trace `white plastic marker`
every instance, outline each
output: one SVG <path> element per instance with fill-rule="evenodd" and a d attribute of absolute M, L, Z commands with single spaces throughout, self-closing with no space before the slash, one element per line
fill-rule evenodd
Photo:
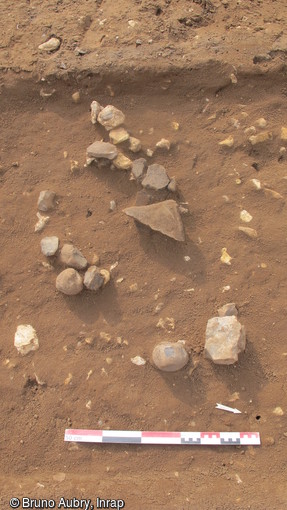
<path fill-rule="evenodd" d="M 260 436 L 259 432 L 177 432 L 155 431 L 128 431 L 106 430 L 67 429 L 66 428 L 64 441 L 95 443 L 106 443 L 129 444 L 148 444 L 187 445 L 260 445 Z"/>
<path fill-rule="evenodd" d="M 216 405 L 216 409 L 218 409 L 227 411 L 231 412 L 235 414 L 241 414 L 241 411 L 235 408 L 233 408 L 217 403 Z"/>

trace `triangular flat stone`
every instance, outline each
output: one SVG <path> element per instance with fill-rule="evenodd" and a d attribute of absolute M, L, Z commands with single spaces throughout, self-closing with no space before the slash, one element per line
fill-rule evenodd
<path fill-rule="evenodd" d="M 135 206 L 124 209 L 125 214 L 132 217 L 139 222 L 150 227 L 153 230 L 158 231 L 178 241 L 184 241 L 185 237 L 182 222 L 177 203 L 173 200 L 166 200 L 166 201 L 144 206 Z"/>

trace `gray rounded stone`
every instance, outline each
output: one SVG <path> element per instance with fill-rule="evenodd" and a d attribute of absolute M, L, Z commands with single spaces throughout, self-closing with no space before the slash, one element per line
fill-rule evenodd
<path fill-rule="evenodd" d="M 84 256 L 82 254 L 77 248 L 72 245 L 68 244 L 64 244 L 61 250 L 60 255 L 60 261 L 66 265 L 80 270 L 84 269 L 87 267 L 88 263 Z"/>
<path fill-rule="evenodd" d="M 52 237 L 46 237 L 41 240 L 40 244 L 42 253 L 46 256 L 52 256 L 57 252 L 59 245 L 59 238 L 55 236 L 50 236 Z"/>
<path fill-rule="evenodd" d="M 100 270 L 95 266 L 90 266 L 88 270 L 86 272 L 84 276 L 84 284 L 86 288 L 93 291 L 97 291 L 98 290 L 103 286 L 104 282 L 104 278 L 100 272 Z"/>
<path fill-rule="evenodd" d="M 142 182 L 142 186 L 146 188 L 150 188 L 152 189 L 159 190 L 163 189 L 167 187 L 170 181 L 170 180 L 165 169 L 162 165 L 157 164 L 153 164 L 148 167 L 147 173 L 145 177 Z"/>
<path fill-rule="evenodd" d="M 163 371 L 169 372 L 173 372 L 177 371 L 181 369 L 188 363 L 189 357 L 186 351 L 181 343 L 177 342 L 167 342 L 162 342 L 156 345 L 153 351 L 152 355 L 152 359 L 155 366 L 159 369 Z"/>
<path fill-rule="evenodd" d="M 78 294 L 82 291 L 83 287 L 83 282 L 82 278 L 78 272 L 75 269 L 69 268 L 63 271 L 57 276 L 56 283 L 56 288 L 61 292 L 67 295 L 74 295 Z"/>

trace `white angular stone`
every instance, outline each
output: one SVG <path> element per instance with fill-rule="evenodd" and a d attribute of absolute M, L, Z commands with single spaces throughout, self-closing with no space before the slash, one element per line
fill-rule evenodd
<path fill-rule="evenodd" d="M 112 144 L 107 142 L 97 141 L 96 141 L 88 147 L 86 152 L 88 158 L 104 159 L 113 160 L 117 157 L 118 153 L 117 148 Z"/>
<path fill-rule="evenodd" d="M 47 190 L 45 190 L 40 192 L 38 200 L 38 209 L 43 212 L 45 212 L 51 209 L 53 209 L 54 205 L 54 202 L 56 194 L 55 192 Z"/>
<path fill-rule="evenodd" d="M 60 46 L 61 42 L 58 38 L 54 37 L 52 37 L 47 41 L 39 45 L 38 48 L 39 50 L 48 52 L 57 50 Z"/>
<path fill-rule="evenodd" d="M 180 342 L 167 342 L 162 342 L 155 346 L 152 353 L 152 360 L 155 366 L 160 370 L 168 372 L 173 372 L 177 371 L 181 369 L 188 363 L 189 357 L 186 351 L 183 346 Z"/>
<path fill-rule="evenodd" d="M 64 264 L 70 267 L 81 270 L 86 268 L 88 263 L 84 256 L 82 254 L 77 248 L 70 244 L 64 244 L 61 250 L 59 260 Z"/>
<path fill-rule="evenodd" d="M 97 123 L 97 119 L 99 114 L 102 110 L 104 108 L 96 101 L 92 101 L 91 105 L 90 106 L 91 116 L 91 120 L 92 124 L 96 124 Z"/>
<path fill-rule="evenodd" d="M 131 216 L 136 220 L 143 224 L 148 226 L 153 230 L 158 231 L 178 241 L 184 241 L 185 237 L 181 217 L 178 208 L 178 204 L 173 200 L 168 200 L 150 205 L 136 206 L 124 209 L 125 214 Z"/>
<path fill-rule="evenodd" d="M 223 364 L 227 365 L 232 364 L 238 361 L 238 354 L 245 350 L 246 341 L 245 328 L 240 323 L 235 316 L 226 316 L 222 317 L 215 317 L 209 320 L 208 321 L 206 331 L 206 339 L 204 353 L 206 358 L 211 359 L 216 364 Z"/>
<path fill-rule="evenodd" d="M 220 147 L 221 146 L 229 147 L 229 148 L 233 147 L 234 143 L 234 139 L 231 134 L 229 137 L 220 142 L 219 143 Z"/>
<path fill-rule="evenodd" d="M 169 140 L 162 138 L 161 140 L 156 143 L 156 147 L 158 148 L 165 149 L 169 151 L 170 149 L 171 144 Z"/>
<path fill-rule="evenodd" d="M 84 284 L 86 288 L 90 290 L 95 291 L 99 290 L 104 284 L 104 278 L 100 272 L 99 268 L 95 266 L 90 266 L 86 272 L 84 276 Z"/>
<path fill-rule="evenodd" d="M 240 219 L 244 222 L 248 223 L 249 222 L 253 219 L 252 215 L 245 210 L 242 210 L 240 213 Z"/>
<path fill-rule="evenodd" d="M 43 230 L 45 226 L 48 222 L 50 218 L 49 216 L 44 216 L 37 212 L 36 215 L 38 219 L 37 223 L 35 225 L 34 230 L 35 232 L 39 232 Z"/>
<path fill-rule="evenodd" d="M 148 167 L 147 173 L 145 177 L 142 182 L 142 186 L 146 188 L 150 188 L 152 189 L 159 190 L 163 189 L 167 187 L 170 181 L 170 178 L 169 178 L 165 169 L 162 165 L 157 164 L 153 164 Z"/>
<path fill-rule="evenodd" d="M 98 116 L 98 122 L 105 127 L 108 131 L 119 126 L 124 123 L 125 119 L 125 115 L 119 110 L 113 106 L 111 105 L 107 105 L 106 107 L 102 109 Z"/>
<path fill-rule="evenodd" d="M 42 239 L 40 244 L 42 253 L 46 256 L 52 256 L 57 252 L 59 245 L 59 238 L 55 236 L 50 236 L 52 237 L 46 237 Z"/>
<path fill-rule="evenodd" d="M 56 288 L 61 292 L 67 295 L 74 295 L 78 294 L 82 291 L 83 287 L 83 280 L 79 273 L 75 269 L 69 268 L 63 271 L 57 276 L 56 283 Z"/>
<path fill-rule="evenodd" d="M 32 351 L 36 351 L 39 347 L 39 343 L 36 331 L 31 325 L 19 325 L 17 328 L 14 339 L 14 345 L 20 354 L 25 355 Z"/>

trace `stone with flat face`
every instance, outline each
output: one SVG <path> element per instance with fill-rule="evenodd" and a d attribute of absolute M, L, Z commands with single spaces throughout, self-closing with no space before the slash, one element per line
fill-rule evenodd
<path fill-rule="evenodd" d="M 153 164 L 148 167 L 147 173 L 145 177 L 142 182 L 142 186 L 146 188 L 150 188 L 152 189 L 159 190 L 163 189 L 167 187 L 170 181 L 170 180 L 165 169 L 162 165 L 157 164 Z"/>
<path fill-rule="evenodd" d="M 84 276 L 84 284 L 87 289 L 94 291 L 98 291 L 104 284 L 104 278 L 100 272 L 99 268 L 95 266 L 90 266 L 86 272 Z"/>
<path fill-rule="evenodd" d="M 82 291 L 83 287 L 83 282 L 82 278 L 78 272 L 75 269 L 69 268 L 63 271 L 57 276 L 56 283 L 56 288 L 61 292 L 67 295 L 74 295 L 78 294 Z"/>
<path fill-rule="evenodd" d="M 145 159 L 144 158 L 140 158 L 135 160 L 132 162 L 132 174 L 135 179 L 141 179 L 143 176 L 147 166 L 147 163 Z"/>
<path fill-rule="evenodd" d="M 120 127 L 115 129 L 114 129 L 109 132 L 109 137 L 111 142 L 116 145 L 121 143 L 129 139 L 129 134 L 124 128 Z"/>
<path fill-rule="evenodd" d="M 60 255 L 60 261 L 64 264 L 70 267 L 81 270 L 86 268 L 88 264 L 87 260 L 85 258 L 79 250 L 75 246 L 68 244 L 64 244 L 61 250 Z"/>
<path fill-rule="evenodd" d="M 206 331 L 206 339 L 204 353 L 206 358 L 210 359 L 216 364 L 230 365 L 238 361 L 238 354 L 245 350 L 246 340 L 245 328 L 240 323 L 235 315 L 231 316 L 217 317 L 208 320 Z"/>
<path fill-rule="evenodd" d="M 112 144 L 108 142 L 96 141 L 87 148 L 87 157 L 90 158 L 100 159 L 102 158 L 110 160 L 112 160 L 116 158 L 118 154 L 117 148 Z"/>
<path fill-rule="evenodd" d="M 173 200 L 168 200 L 150 205 L 136 206 L 124 209 L 125 214 L 132 217 L 139 222 L 150 227 L 152 230 L 157 231 L 178 241 L 184 241 L 185 237 L 182 222 L 177 203 Z"/>

